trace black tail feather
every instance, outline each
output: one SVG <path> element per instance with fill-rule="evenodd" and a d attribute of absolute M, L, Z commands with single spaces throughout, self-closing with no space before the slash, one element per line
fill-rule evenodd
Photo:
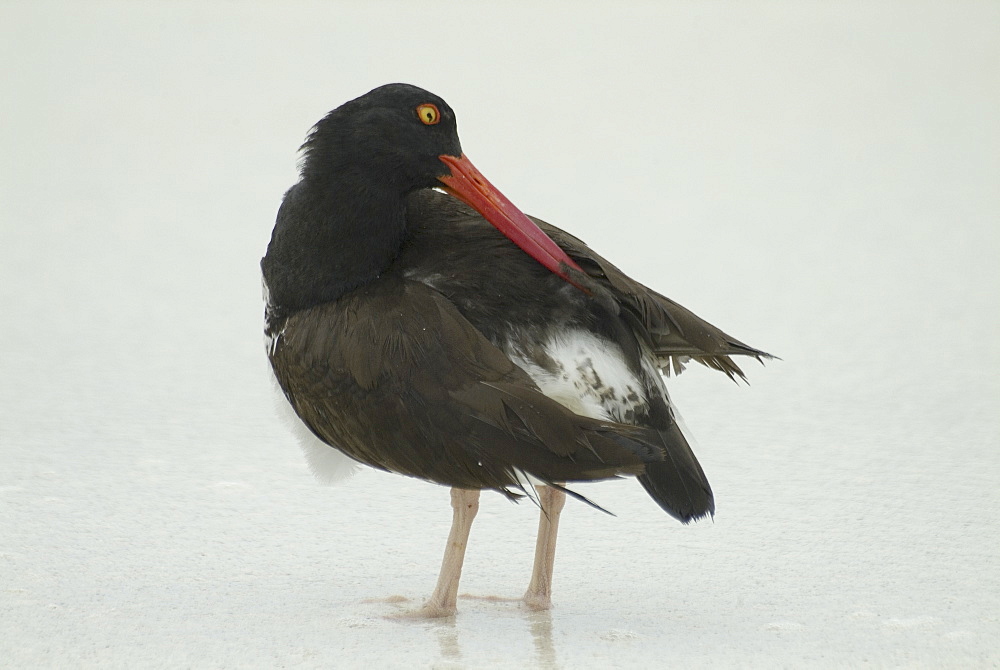
<path fill-rule="evenodd" d="M 663 440 L 665 460 L 646 464 L 645 473 L 637 478 L 647 492 L 659 505 L 667 513 L 684 523 L 701 518 L 707 515 L 714 515 L 715 509 L 714 497 L 707 479 L 691 448 L 675 422 L 669 429 L 660 431 Z"/>

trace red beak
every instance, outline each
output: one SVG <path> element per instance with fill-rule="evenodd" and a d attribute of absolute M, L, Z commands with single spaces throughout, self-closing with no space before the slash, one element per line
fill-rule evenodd
<path fill-rule="evenodd" d="M 570 277 L 566 267 L 582 272 L 581 268 L 549 237 L 485 178 L 464 155 L 457 157 L 445 154 L 438 157 L 449 167 L 452 173 L 438 178 L 444 185 L 444 190 L 471 206 L 496 228 L 529 255 L 561 278 L 585 292 L 589 292 Z"/>

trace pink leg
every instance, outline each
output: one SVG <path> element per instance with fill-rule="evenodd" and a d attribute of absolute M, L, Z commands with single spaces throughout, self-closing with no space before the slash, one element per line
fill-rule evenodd
<path fill-rule="evenodd" d="M 560 514 L 565 504 L 566 494 L 562 491 L 546 486 L 536 487 L 541 505 L 538 534 L 532 576 L 524 600 L 529 608 L 535 610 L 546 610 L 551 608 L 551 599 L 552 581 L 556 542 Z"/>
<path fill-rule="evenodd" d="M 451 488 L 451 499 L 453 510 L 453 521 L 436 586 L 428 601 L 419 609 L 402 616 L 413 618 L 433 618 L 450 616 L 456 614 L 457 593 L 467 544 L 472 523 L 478 511 L 480 491 Z"/>

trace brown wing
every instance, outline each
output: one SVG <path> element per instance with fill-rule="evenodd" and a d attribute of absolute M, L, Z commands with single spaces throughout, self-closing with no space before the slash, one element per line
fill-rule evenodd
<path fill-rule="evenodd" d="M 493 488 L 512 496 L 521 482 L 517 469 L 551 482 L 591 480 L 643 473 L 647 462 L 675 461 L 659 431 L 578 416 L 541 393 L 527 374 L 477 331 L 446 298 L 422 283 L 386 277 L 357 290 L 336 301 L 293 314 L 287 319 L 270 355 L 275 374 L 296 412 L 317 436 L 357 460 L 379 468 L 462 488 Z M 707 483 L 698 468 L 680 459 L 681 476 L 692 481 L 692 489 Z"/>
<path fill-rule="evenodd" d="M 688 358 L 724 373 L 732 379 L 745 379 L 745 374 L 729 356 L 736 355 L 750 355 L 761 361 L 775 357 L 745 344 L 702 319 L 686 308 L 630 278 L 611 263 L 590 249 L 585 243 L 562 230 L 535 218 L 534 221 L 583 269 L 585 276 L 579 280 L 598 297 L 605 296 L 607 300 L 620 306 L 619 313 L 631 323 L 637 335 L 644 338 L 656 356 L 664 373 L 683 371 L 683 362 Z M 581 274 L 569 269 L 575 276 Z"/>

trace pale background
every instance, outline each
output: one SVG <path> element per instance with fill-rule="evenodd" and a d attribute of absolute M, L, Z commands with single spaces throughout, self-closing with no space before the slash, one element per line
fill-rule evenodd
<path fill-rule="evenodd" d="M 212 3 L 0 3 L 0 667 L 996 667 L 1000 664 L 1000 382 L 1000 5 L 994 2 L 514 3 Z M 275 418 L 262 342 L 259 264 L 282 192 L 296 180 L 296 150 L 312 123 L 342 102 L 392 80 L 418 84 L 443 96 L 457 111 L 465 151 L 519 207 L 568 229 L 635 276 L 737 336 L 785 359 L 762 367 L 748 362 L 749 389 L 697 368 L 670 382 L 717 494 L 717 518 L 686 528 L 671 520 L 630 480 L 580 488 L 617 517 L 572 503 L 563 517 L 552 613 L 531 614 L 510 603 L 463 601 L 454 620 L 403 624 L 383 619 L 395 606 L 363 600 L 400 594 L 419 602 L 432 588 L 450 517 L 447 489 L 369 470 L 331 489 L 314 483 L 287 427 Z M 527 584 L 537 512 L 488 493 L 469 548 L 463 591 L 516 597 Z"/>

